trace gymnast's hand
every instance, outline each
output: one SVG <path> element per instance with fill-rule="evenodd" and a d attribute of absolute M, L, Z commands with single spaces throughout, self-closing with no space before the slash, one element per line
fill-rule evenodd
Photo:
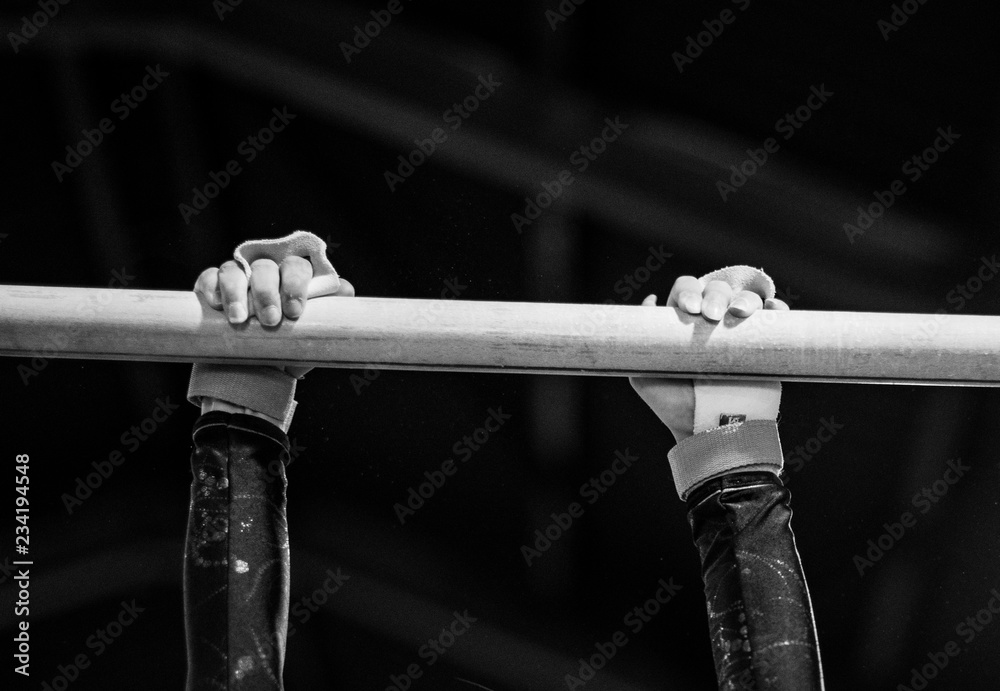
<path fill-rule="evenodd" d="M 727 282 L 715 280 L 707 283 L 693 276 L 682 276 L 675 280 L 665 306 L 678 308 L 692 315 L 701 314 L 707 321 L 718 322 L 728 313 L 739 318 L 745 318 L 762 308 L 773 310 L 789 310 L 788 304 L 779 299 L 764 299 L 758 293 L 748 290 L 735 292 Z M 650 377 L 630 377 L 630 384 L 671 431 L 678 442 L 694 434 L 695 401 L 694 382 L 690 379 L 655 378 Z M 760 387 L 767 395 L 780 397 L 780 384 L 776 382 L 745 382 L 747 386 Z M 656 307 L 656 295 L 649 295 L 642 301 L 642 307 Z"/>
<path fill-rule="evenodd" d="M 303 313 L 308 297 L 308 287 L 313 275 L 313 268 L 309 259 L 298 256 L 287 256 L 279 264 L 270 259 L 257 259 L 251 263 L 251 276 L 249 280 L 238 262 L 233 260 L 227 261 L 219 267 L 205 269 L 197 279 L 194 290 L 205 303 L 214 309 L 224 311 L 230 323 L 236 325 L 246 322 L 253 313 L 265 327 L 278 327 L 283 318 L 296 319 Z M 333 295 L 352 298 L 356 291 L 351 283 L 341 277 L 339 289 Z M 293 376 L 300 377 L 313 368 L 289 366 L 284 370 Z"/>

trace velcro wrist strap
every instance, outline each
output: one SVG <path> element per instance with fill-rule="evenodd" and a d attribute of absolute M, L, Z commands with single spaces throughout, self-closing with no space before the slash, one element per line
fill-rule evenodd
<path fill-rule="evenodd" d="M 686 501 L 691 491 L 703 482 L 738 469 L 751 470 L 764 470 L 779 474 L 783 467 L 783 460 L 776 422 L 764 420 L 754 420 L 719 427 L 688 437 L 673 447 L 668 455 L 677 492 L 680 498 Z"/>
<path fill-rule="evenodd" d="M 276 368 L 267 366 L 250 366 L 195 363 L 192 370 L 187 397 L 192 404 L 200 406 L 202 397 L 210 397 L 255 410 L 281 421 L 286 430 L 290 424 L 296 404 L 294 397 L 297 380 Z"/>

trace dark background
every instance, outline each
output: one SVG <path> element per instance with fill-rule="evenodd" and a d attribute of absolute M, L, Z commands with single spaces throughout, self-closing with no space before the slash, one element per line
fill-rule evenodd
<path fill-rule="evenodd" d="M 307 228 L 328 239 L 331 261 L 362 295 L 438 298 L 448 279 L 462 284 L 462 300 L 626 302 L 615 286 L 660 246 L 673 255 L 627 302 L 636 305 L 647 291 L 665 295 L 675 277 L 739 263 L 765 267 L 794 309 L 996 314 L 1000 290 L 990 281 L 959 307 L 947 297 L 997 251 L 998 185 L 997 28 L 991 4 L 928 2 L 885 40 L 877 24 L 894 12 L 890 3 L 687 3 L 585 2 L 553 30 L 545 16 L 558 2 L 411 2 L 348 64 L 339 45 L 387 4 L 245 1 L 220 16 L 212 3 L 88 2 L 73 0 L 15 52 L 9 37 L 39 5 L 5 2 L 1 15 L 3 198 L 0 214 L 0 282 L 106 288 L 117 270 L 134 289 L 187 290 L 203 268 L 223 262 L 238 242 Z M 383 372 L 358 391 L 347 370 L 316 370 L 301 384 L 291 437 L 303 450 L 288 471 L 293 603 L 321 588 L 327 569 L 342 569 L 350 580 L 305 623 L 293 615 L 285 675 L 287 689 L 384 689 L 459 610 L 479 620 L 412 689 L 556 689 L 665 578 L 683 586 L 677 595 L 584 689 L 707 689 L 715 684 L 697 558 L 666 461 L 673 438 L 622 379 Z M 993 620 L 966 646 L 954 627 L 983 608 L 1000 582 L 995 389 L 786 383 L 779 426 L 786 454 L 814 438 L 824 419 L 844 426 L 808 460 L 787 462 L 799 548 L 809 578 L 829 689 L 895 689 L 951 639 L 964 648 L 929 686 L 941 689 L 995 689 L 1000 625 Z M 0 362 L 4 459 L 31 454 L 32 548 L 32 689 L 83 653 L 91 662 L 70 688 L 182 688 L 185 663 L 181 581 L 194 407 L 185 403 L 133 452 L 120 439 L 164 400 L 183 403 L 189 365 L 11 359 Z M 534 566 L 526 567 L 519 548 L 624 448 L 641 459 Z M 410 520 L 400 526 L 392 507 L 498 406 L 514 417 Z M 615 115 L 630 127 L 534 224 L 517 234 L 510 219 Z M 185 223 L 177 209 L 283 106 L 297 117 L 205 210 Z M 820 84 L 834 95 L 725 204 L 715 186 Z M 961 137 L 864 235 L 849 241 L 843 227 L 948 126 Z M 392 193 L 382 175 L 444 122 L 443 113 L 490 74 L 503 85 Z M 728 7 L 737 17 L 681 74 L 670 56 Z M 60 183 L 51 166 L 106 116 L 116 129 Z M 61 497 L 115 449 L 127 460 L 70 514 Z M 918 522 L 862 577 L 853 560 L 908 510 Z M 170 75 L 121 122 L 110 104 L 156 64 Z M 85 643 L 132 599 L 144 610 L 101 655 Z M 925 515 L 911 497 L 942 478 L 950 458 L 971 468 Z M 6 642 L 15 591 L 5 570 L 0 591 Z"/>

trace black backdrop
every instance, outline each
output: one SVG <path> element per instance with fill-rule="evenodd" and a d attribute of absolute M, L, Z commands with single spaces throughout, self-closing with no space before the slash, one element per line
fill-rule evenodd
<path fill-rule="evenodd" d="M 979 269 L 995 261 L 998 165 L 996 24 L 987 3 L 698 3 L 409 3 L 344 3 L 278 2 L 88 3 L 3 5 L 3 200 L 0 213 L 0 279 L 2 283 L 185 290 L 204 267 L 222 262 L 240 240 L 309 229 L 326 238 L 335 267 L 364 295 L 436 298 L 456 284 L 457 299 L 631 303 L 651 291 L 665 296 L 675 276 L 742 262 L 766 268 L 794 309 L 995 314 L 1000 293 Z M 286 688 L 385 689 L 414 662 L 424 670 L 413 689 L 557 689 L 665 579 L 681 588 L 584 689 L 711 689 L 713 676 L 696 556 L 665 460 L 673 438 L 621 379 L 316 370 L 303 383 L 290 436 L 300 451 L 289 469 L 293 604 L 311 598 L 317 610 L 292 609 Z M 962 649 L 927 685 L 943 689 L 994 689 L 1000 628 L 991 618 L 970 641 L 958 626 L 984 608 L 999 584 L 996 425 L 999 395 L 988 389 L 786 384 L 780 421 L 799 542 L 814 601 L 829 689 L 896 689 L 951 640 Z M 31 456 L 31 679 L 23 688 L 40 688 L 85 655 L 71 688 L 180 688 L 185 674 L 180 579 L 194 407 L 183 402 L 189 365 L 20 359 L 0 362 L 4 460 Z M 520 548 L 578 496 L 578 487 L 626 450 L 640 459 L 543 555 L 527 566 Z M 496 408 L 512 417 L 402 526 L 392 508 Z M 511 217 L 568 168 L 575 178 L 540 217 L 518 231 Z M 477 621 L 431 666 L 419 648 L 465 609 Z M 385 175 L 439 127 L 447 136 L 392 192 Z M 861 574 L 855 559 L 909 510 L 917 521 Z M 606 117 L 628 126 L 582 173 L 572 154 L 600 133 Z M 3 639 L 13 646 L 13 539 L 3 539 Z M 126 459 L 78 506 L 64 496 L 116 450 Z M 846 227 L 899 178 L 907 189 L 863 234 Z M 180 211 L 232 159 L 241 169 L 197 216 Z M 720 185 L 772 136 L 778 147 L 737 188 L 722 195 Z M 296 116 L 251 160 L 244 141 L 270 122 L 275 108 Z M 970 468 L 931 505 L 913 499 L 945 476 L 949 461 Z M 454 108 L 491 77 L 500 84 L 454 130 Z M 165 403 L 179 406 L 141 442 L 126 434 Z M 106 645 L 93 638 L 133 602 L 143 610 Z M 343 49 L 374 12 L 387 24 L 359 50 Z M 915 181 L 903 165 L 937 141 L 940 149 Z M 145 93 L 132 107 L 119 100 L 149 75 Z M 349 577 L 335 595 L 321 592 L 337 569 Z M 802 110 L 814 88 L 831 93 L 817 110 Z M 637 269 L 665 252 L 670 256 L 648 276 Z M 815 437 L 825 422 L 838 431 L 821 445 Z"/>

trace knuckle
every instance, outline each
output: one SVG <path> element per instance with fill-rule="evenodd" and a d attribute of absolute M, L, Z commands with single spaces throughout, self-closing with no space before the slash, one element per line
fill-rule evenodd
<path fill-rule="evenodd" d="M 272 260 L 267 258 L 260 258 L 255 260 L 251 264 L 251 269 L 254 271 L 269 270 L 277 267 L 276 263 Z"/>
<path fill-rule="evenodd" d="M 217 276 L 218 269 L 213 267 L 204 270 L 201 272 L 195 282 L 194 289 L 197 291 L 208 291 L 213 282 L 213 278 Z"/>

